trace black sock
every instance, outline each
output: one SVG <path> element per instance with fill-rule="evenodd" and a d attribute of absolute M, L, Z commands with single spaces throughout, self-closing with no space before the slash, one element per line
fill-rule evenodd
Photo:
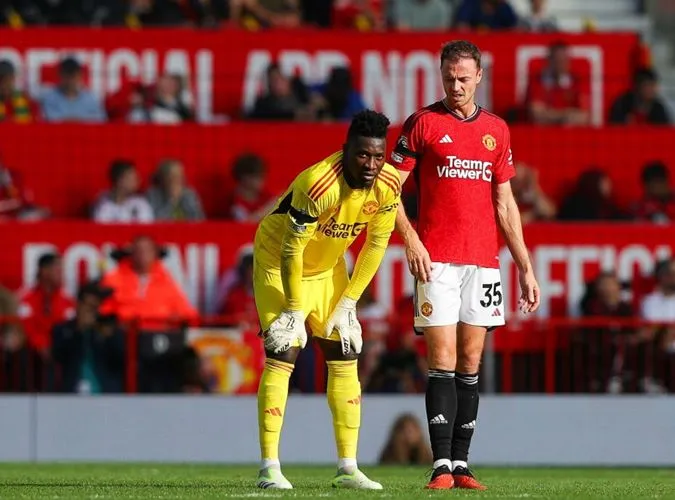
<path fill-rule="evenodd" d="M 455 380 L 457 399 L 457 414 L 454 424 L 451 455 L 453 460 L 468 462 L 469 449 L 474 432 L 478 410 L 479 401 L 478 384 L 478 374 L 465 374 L 457 373 Z"/>
<path fill-rule="evenodd" d="M 441 459 L 451 459 L 451 452 L 453 428 L 457 407 L 457 394 L 455 386 L 455 372 L 435 369 L 429 369 L 428 376 L 428 383 L 426 393 L 426 409 L 429 432 L 434 461 Z"/>

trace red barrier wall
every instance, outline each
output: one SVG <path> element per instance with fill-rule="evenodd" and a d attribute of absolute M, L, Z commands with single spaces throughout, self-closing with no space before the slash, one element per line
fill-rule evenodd
<path fill-rule="evenodd" d="M 126 157 L 136 160 L 144 178 L 148 180 L 160 158 L 175 157 L 184 161 L 189 181 L 197 188 L 211 217 L 223 216 L 223 197 L 231 185 L 230 167 L 235 155 L 245 151 L 255 151 L 269 162 L 269 183 L 274 190 L 281 192 L 298 172 L 341 147 L 346 129 L 344 125 L 260 124 L 241 123 L 218 126 L 186 126 L 178 127 L 108 125 L 94 126 L 71 125 L 55 126 L 44 124 L 25 126 L 0 125 L 0 155 L 8 166 L 22 172 L 27 185 L 34 191 L 37 203 L 50 207 L 56 217 L 85 217 L 87 207 L 107 185 L 107 166 L 113 158 Z M 645 162 L 658 158 L 675 166 L 675 131 L 665 128 L 620 128 L 590 129 L 513 127 L 512 132 L 513 153 L 516 161 L 522 160 L 539 169 L 541 184 L 545 191 L 559 199 L 581 171 L 591 165 L 601 166 L 611 174 L 619 200 L 626 203 L 640 196 L 639 171 Z M 390 147 L 394 142 L 399 128 L 393 128 L 389 140 Z"/>
<path fill-rule="evenodd" d="M 2 257 L 0 261 L 0 283 L 12 288 L 29 285 L 35 277 L 38 257 L 46 251 L 56 249 L 63 254 L 66 286 L 72 293 L 86 276 L 98 277 L 103 269 L 113 264 L 109 257 L 112 247 L 126 243 L 139 232 L 149 234 L 168 246 L 169 254 L 165 263 L 193 302 L 206 312 L 211 313 L 220 278 L 235 262 L 239 251 L 252 241 L 255 227 L 231 223 L 161 224 L 140 227 L 128 226 L 102 225 L 86 222 L 49 222 L 30 224 L 9 223 L 2 226 Z M 635 296 L 651 291 L 652 283 L 642 277 L 650 274 L 656 261 L 672 254 L 675 247 L 675 225 L 666 226 L 619 224 L 595 224 L 581 225 L 538 224 L 525 227 L 525 235 L 542 290 L 541 316 L 574 315 L 584 291 L 585 281 L 594 277 L 600 267 L 617 270 L 621 279 L 634 282 Z M 394 235 L 375 281 L 375 296 L 390 311 L 399 298 L 412 293 L 413 282 L 405 264 L 405 250 Z M 517 275 L 505 249 L 501 249 L 502 285 L 508 317 L 512 319 L 519 291 Z M 348 256 L 351 260 L 364 238 L 360 237 Z"/>

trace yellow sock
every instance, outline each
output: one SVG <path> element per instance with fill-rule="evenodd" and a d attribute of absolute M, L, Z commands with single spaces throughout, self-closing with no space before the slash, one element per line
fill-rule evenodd
<path fill-rule="evenodd" d="M 267 358 L 258 391 L 258 411 L 259 435 L 262 459 L 279 459 L 279 443 L 289 388 L 289 380 L 294 367 L 292 364 Z"/>
<path fill-rule="evenodd" d="M 361 386 L 358 378 L 357 361 L 328 361 L 328 375 L 327 394 L 329 406 L 332 412 L 337 449 L 339 459 L 356 459 L 357 453 L 358 436 L 361 416 Z"/>

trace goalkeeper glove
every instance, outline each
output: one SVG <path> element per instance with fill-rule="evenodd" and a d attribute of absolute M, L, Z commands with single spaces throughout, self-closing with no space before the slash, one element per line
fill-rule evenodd
<path fill-rule="evenodd" d="M 363 342 L 362 339 L 362 330 L 356 315 L 356 300 L 345 297 L 343 297 L 338 303 L 333 311 L 326 324 L 325 337 L 329 338 L 334 329 L 339 333 L 343 356 L 348 354 L 351 346 L 358 355 L 361 351 Z"/>
<path fill-rule="evenodd" d="M 275 354 L 283 353 L 291 347 L 296 340 L 299 340 L 301 349 L 305 347 L 307 342 L 307 335 L 305 327 L 305 319 L 302 311 L 298 311 L 284 310 L 272 323 L 264 337 L 264 345 L 266 350 Z"/>

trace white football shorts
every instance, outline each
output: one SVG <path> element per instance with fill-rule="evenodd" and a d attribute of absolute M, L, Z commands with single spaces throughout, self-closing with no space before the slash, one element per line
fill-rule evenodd
<path fill-rule="evenodd" d="M 461 322 L 471 325 L 489 327 L 505 325 L 504 310 L 504 291 L 502 287 L 499 269 L 481 267 L 473 265 L 460 265 L 445 263 L 432 263 L 431 279 L 426 283 L 416 282 L 414 304 L 415 313 L 414 324 L 417 329 L 432 326 L 442 326 L 453 325 Z"/>

